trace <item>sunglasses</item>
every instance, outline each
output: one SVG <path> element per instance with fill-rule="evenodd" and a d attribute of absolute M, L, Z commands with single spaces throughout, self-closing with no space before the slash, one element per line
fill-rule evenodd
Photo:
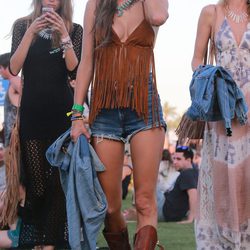
<path fill-rule="evenodd" d="M 177 146 L 176 149 L 185 150 L 189 150 L 189 147 L 187 146 Z"/>

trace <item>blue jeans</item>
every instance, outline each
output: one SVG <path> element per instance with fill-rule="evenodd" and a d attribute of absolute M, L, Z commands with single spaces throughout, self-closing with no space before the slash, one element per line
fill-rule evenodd
<path fill-rule="evenodd" d="M 167 221 L 166 220 L 163 213 L 163 208 L 165 201 L 165 197 L 164 192 L 158 189 L 157 190 L 157 199 L 158 215 L 158 221 L 161 222 Z"/>
<path fill-rule="evenodd" d="M 150 129 L 154 127 L 163 127 L 166 131 L 166 124 L 163 118 L 162 109 L 159 95 L 157 95 L 158 101 L 158 109 L 155 106 L 155 111 L 158 111 L 159 117 L 159 122 L 157 118 L 157 113 L 155 112 L 155 121 L 153 121 L 152 104 L 152 77 L 149 78 L 148 99 L 148 121 L 146 124 L 142 117 L 139 117 L 136 112 L 136 111 L 129 108 L 102 109 L 97 116 L 93 123 L 91 127 L 91 135 L 94 137 L 110 139 L 125 142 L 123 143 L 129 142 L 134 135 L 139 132 Z"/>

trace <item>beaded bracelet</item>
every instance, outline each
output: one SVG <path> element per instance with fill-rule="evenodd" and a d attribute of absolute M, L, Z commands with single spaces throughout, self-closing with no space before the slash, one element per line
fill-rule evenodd
<path fill-rule="evenodd" d="M 83 116 L 81 115 L 77 115 L 79 116 L 72 116 L 72 118 L 83 118 Z"/>
<path fill-rule="evenodd" d="M 68 41 L 72 41 L 71 40 L 70 36 L 68 36 L 66 37 L 61 39 L 61 43 L 67 43 Z"/>
<path fill-rule="evenodd" d="M 71 111 L 66 113 L 66 115 L 67 117 L 77 115 L 75 114 L 80 114 L 82 117 L 82 112 L 77 111 L 73 110 L 71 110 Z"/>
<path fill-rule="evenodd" d="M 84 111 L 85 107 L 84 109 L 84 106 L 78 104 L 74 104 L 72 107 L 72 110 L 71 111 L 66 113 L 67 117 L 68 116 L 76 114 L 80 114 L 82 115 Z"/>
<path fill-rule="evenodd" d="M 82 120 L 83 120 L 83 117 L 75 118 L 76 117 L 71 117 L 71 121 Z"/>
<path fill-rule="evenodd" d="M 63 51 L 63 58 L 65 58 L 65 54 L 66 50 L 73 48 L 73 46 L 71 38 L 69 36 L 65 37 L 67 38 L 61 39 L 61 47 Z"/>
<path fill-rule="evenodd" d="M 72 116 L 78 114 L 82 115 L 83 113 L 75 110 L 71 110 L 71 111 L 66 113 L 66 115 L 67 117 Z"/>

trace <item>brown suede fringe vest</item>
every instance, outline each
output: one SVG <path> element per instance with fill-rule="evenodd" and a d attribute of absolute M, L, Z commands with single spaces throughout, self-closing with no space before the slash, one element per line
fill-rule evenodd
<path fill-rule="evenodd" d="M 144 13 L 144 19 L 129 36 L 125 42 L 122 42 L 114 30 L 112 28 L 112 35 L 110 43 L 102 47 L 98 47 L 101 42 L 97 34 L 95 34 L 95 40 L 96 48 L 95 52 L 94 69 L 95 69 L 91 92 L 92 94 L 89 121 L 91 125 L 101 109 L 126 108 L 130 108 L 136 111 L 138 115 L 143 118 L 147 124 L 148 118 L 148 89 L 150 71 L 152 71 L 152 88 L 153 92 L 152 97 L 152 105 L 153 123 L 155 123 L 157 119 L 159 122 L 158 101 L 158 96 L 156 84 L 154 56 L 153 49 L 155 36 L 154 31 L 146 19 Z"/>

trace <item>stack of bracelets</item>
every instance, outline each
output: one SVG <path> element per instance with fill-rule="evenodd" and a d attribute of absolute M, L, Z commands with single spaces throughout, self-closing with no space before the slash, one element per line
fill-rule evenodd
<path fill-rule="evenodd" d="M 63 51 L 63 58 L 65 58 L 65 54 L 66 50 L 73 48 L 73 46 L 71 38 L 68 36 L 65 38 L 61 39 L 61 48 Z"/>
<path fill-rule="evenodd" d="M 84 105 L 83 107 L 83 105 L 75 104 L 72 107 L 72 108 L 71 112 L 67 113 L 67 116 L 70 116 L 71 114 L 71 121 L 82 120 L 83 120 Z"/>

